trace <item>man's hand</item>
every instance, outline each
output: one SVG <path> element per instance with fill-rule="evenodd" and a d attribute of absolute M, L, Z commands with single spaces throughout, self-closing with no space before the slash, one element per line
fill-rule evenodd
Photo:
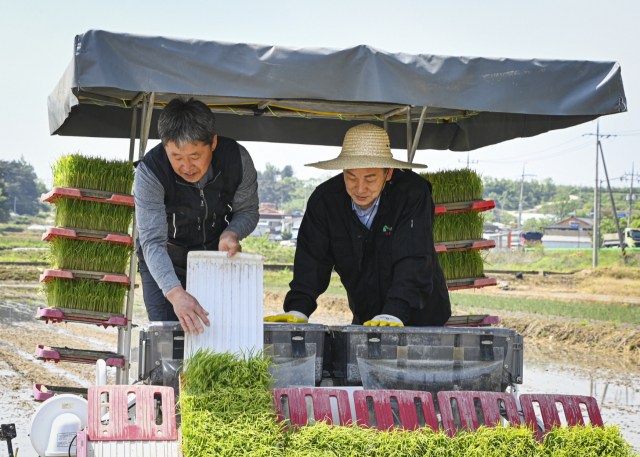
<path fill-rule="evenodd" d="M 178 318 L 186 335 L 193 333 L 195 336 L 204 331 L 201 321 L 207 326 L 210 326 L 210 322 L 207 317 L 209 313 L 205 311 L 194 297 L 184 290 L 182 286 L 176 286 L 167 293 L 167 297 L 172 304 L 176 315 Z"/>
<path fill-rule="evenodd" d="M 279 323 L 308 323 L 308 316 L 300 312 L 294 311 L 289 312 L 272 316 L 264 317 L 264 322 Z"/>
<path fill-rule="evenodd" d="M 228 251 L 227 256 L 232 258 L 237 252 L 241 252 L 241 246 L 238 239 L 238 235 L 233 231 L 227 230 L 222 233 L 219 240 L 219 244 L 218 251 Z"/>
<path fill-rule="evenodd" d="M 378 315 L 373 318 L 369 321 L 367 321 L 362 325 L 367 326 L 378 326 L 382 327 L 386 326 L 391 327 L 404 327 L 404 326 L 401 320 L 394 316 L 386 314 L 381 314 L 383 315 Z"/>

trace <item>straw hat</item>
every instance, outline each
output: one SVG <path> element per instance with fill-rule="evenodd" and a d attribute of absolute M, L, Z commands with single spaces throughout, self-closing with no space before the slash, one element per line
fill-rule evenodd
<path fill-rule="evenodd" d="M 340 155 L 336 159 L 304 165 L 326 170 L 334 170 L 368 168 L 428 168 L 424 165 L 395 160 L 390 151 L 390 143 L 389 138 L 385 130 L 372 124 L 366 123 L 352 127 L 346 133 Z"/>

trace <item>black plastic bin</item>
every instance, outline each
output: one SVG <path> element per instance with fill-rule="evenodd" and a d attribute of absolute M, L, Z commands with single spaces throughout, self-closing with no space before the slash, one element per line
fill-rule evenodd
<path fill-rule="evenodd" d="M 523 337 L 510 329 L 490 327 L 467 328 L 423 327 L 370 327 L 346 325 L 342 326 L 329 326 L 325 346 L 324 376 L 331 385 L 362 386 L 366 389 L 388 389 L 428 391 L 434 393 L 445 390 L 504 391 L 512 383 L 522 384 L 523 370 Z"/>
<path fill-rule="evenodd" d="M 319 386 L 322 379 L 323 356 L 324 342 L 327 326 L 318 324 L 264 323 L 264 346 L 265 354 L 272 357 L 272 362 L 276 365 L 271 371 L 275 381 L 272 387 L 310 387 Z"/>

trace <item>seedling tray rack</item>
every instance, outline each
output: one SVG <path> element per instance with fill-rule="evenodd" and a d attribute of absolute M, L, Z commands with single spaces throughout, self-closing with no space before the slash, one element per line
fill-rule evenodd
<path fill-rule="evenodd" d="M 128 275 L 99 272 L 79 270 L 67 270 L 47 269 L 40 275 L 40 282 L 45 282 L 55 278 L 66 279 L 89 279 L 98 281 L 109 282 L 124 284 L 128 286 L 130 285 L 130 279 Z"/>
<path fill-rule="evenodd" d="M 455 213 L 467 211 L 487 211 L 495 208 L 495 200 L 480 200 L 478 201 L 457 202 L 451 203 L 443 203 L 436 205 L 435 210 L 435 214 Z"/>
<path fill-rule="evenodd" d="M 495 248 L 496 244 L 495 240 L 486 240 L 482 239 L 480 240 L 449 241 L 443 242 L 435 243 L 436 252 L 439 253 L 444 252 L 461 251 L 473 249 L 478 250 L 488 249 Z"/>
<path fill-rule="evenodd" d="M 134 198 L 132 195 L 86 189 L 63 187 L 53 187 L 51 191 L 41 196 L 41 201 L 44 202 L 55 203 L 55 199 L 63 197 L 98 202 L 130 206 L 134 207 Z"/>
<path fill-rule="evenodd" d="M 55 307 L 53 308 L 44 308 L 40 307 L 36 314 L 36 319 L 42 321 L 54 323 L 70 322 L 84 324 L 88 324 L 102 326 L 106 328 L 110 326 L 117 327 L 126 327 L 128 322 L 127 318 L 122 314 L 114 314 L 99 312 Z"/>
<path fill-rule="evenodd" d="M 125 367 L 125 361 L 124 356 L 113 352 L 108 352 L 76 349 L 63 347 L 65 348 L 53 347 L 47 348 L 43 345 L 37 345 L 35 355 L 37 359 L 45 361 L 53 361 L 57 363 L 61 361 L 76 363 L 95 364 L 100 359 L 106 360 L 106 366 L 119 367 Z"/>
<path fill-rule="evenodd" d="M 493 286 L 497 285 L 497 278 L 492 278 L 483 277 L 479 278 L 467 278 L 463 279 L 447 280 L 447 284 L 448 290 L 457 290 L 464 289 L 481 288 L 489 286 Z"/>
<path fill-rule="evenodd" d="M 93 230 L 62 227 L 51 227 L 43 234 L 42 241 L 50 241 L 56 237 L 67 238 L 77 240 L 81 240 L 101 242 L 109 242 L 123 244 L 131 246 L 133 245 L 133 238 L 127 234 L 115 233 Z"/>

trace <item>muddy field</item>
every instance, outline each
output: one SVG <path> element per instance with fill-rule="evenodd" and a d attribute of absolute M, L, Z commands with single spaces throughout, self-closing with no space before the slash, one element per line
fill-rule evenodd
<path fill-rule="evenodd" d="M 624 436 L 640 451 L 640 329 L 633 326 L 619 328 L 592 326 L 587 327 L 562 319 L 542 319 L 513 313 L 501 315 L 502 325 L 515 329 L 525 335 L 525 377 L 521 392 L 557 392 L 597 396 L 606 422 L 620 424 Z M 115 330 L 75 324 L 45 324 L 34 319 L 36 305 L 43 303 L 36 284 L 3 282 L 0 286 L 0 423 L 16 422 L 19 436 L 14 445 L 19 447 L 21 456 L 33 455 L 27 434 L 30 418 L 37 405 L 30 395 L 34 383 L 87 387 L 95 380 L 92 366 L 67 363 L 54 364 L 34 360 L 33 354 L 37 344 L 85 349 L 116 350 L 117 335 Z M 328 324 L 345 324 L 351 322 L 345 297 L 321 297 L 319 309 L 312 317 L 312 321 Z M 284 292 L 266 291 L 265 296 L 265 315 L 281 312 Z M 144 315 L 140 296 L 136 298 L 136 315 L 139 323 Z M 5 455 L 6 449 L 0 443 L 0 456 Z M 465 314 L 465 309 L 456 309 L 456 314 Z"/>

